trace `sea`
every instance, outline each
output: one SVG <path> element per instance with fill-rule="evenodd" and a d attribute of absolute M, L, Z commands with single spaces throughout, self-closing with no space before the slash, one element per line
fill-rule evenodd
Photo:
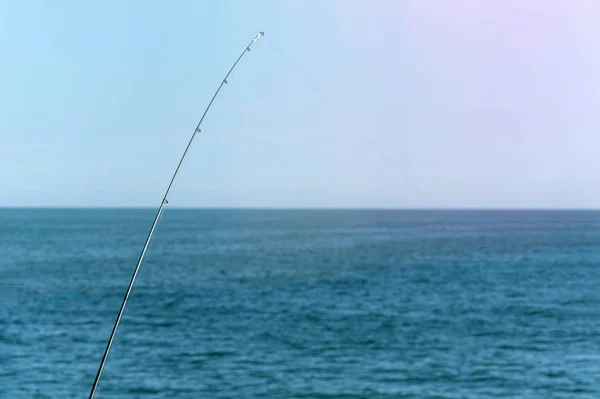
<path fill-rule="evenodd" d="M 101 378 L 96 398 L 132 399 L 137 398 L 432 398 L 600 398 L 600 211 L 473 210 L 292 210 L 166 209 L 139 274 Z M 156 211 L 152 209 L 0 209 L 0 399 L 87 398 L 127 286 Z"/>

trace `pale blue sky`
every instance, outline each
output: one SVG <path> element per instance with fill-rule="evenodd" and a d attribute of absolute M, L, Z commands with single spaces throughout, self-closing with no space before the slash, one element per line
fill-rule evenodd
<path fill-rule="evenodd" d="M 202 112 L 229 66 L 256 32 L 263 30 L 429 198 L 439 207 L 598 207 L 600 203 L 600 25 L 600 7 L 596 1 L 489 0 L 340 1 L 224 1 L 124 2 L 118 1 L 0 2 L 0 206 L 157 206 L 179 157 Z M 216 103 L 183 168 L 171 196 L 172 206 L 394 207 L 427 207 L 428 203 L 289 66 L 264 40 L 245 58 Z"/>

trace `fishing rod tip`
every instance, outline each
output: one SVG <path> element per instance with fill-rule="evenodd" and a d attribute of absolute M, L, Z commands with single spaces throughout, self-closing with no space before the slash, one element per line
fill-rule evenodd
<path fill-rule="evenodd" d="M 264 36 L 264 32 L 262 31 L 258 33 L 253 40 L 253 42 L 251 43 L 253 43 L 259 39 L 260 37 Z"/>

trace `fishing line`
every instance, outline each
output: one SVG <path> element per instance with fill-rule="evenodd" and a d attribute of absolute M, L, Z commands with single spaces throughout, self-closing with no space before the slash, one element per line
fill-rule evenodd
<path fill-rule="evenodd" d="M 144 264 L 145 256 L 149 248 L 153 241 L 153 237 L 160 219 L 167 204 L 169 195 L 181 166 L 192 144 L 197 133 L 201 132 L 200 127 L 224 85 L 228 83 L 230 76 L 244 56 L 250 51 L 252 46 L 265 33 L 259 32 L 239 56 L 222 81 L 211 99 L 195 129 L 194 130 L 174 172 L 152 223 L 124 297 L 107 344 L 94 381 L 89 397 L 89 399 L 93 399 L 95 395 L 105 364 L 128 300 L 132 292 L 136 278 L 142 265 Z M 340 110 L 303 72 L 273 43 L 268 39 L 269 42 L 310 84 L 378 153 L 424 198 L 433 206 L 433 203 L 428 198 L 375 144 Z"/>
<path fill-rule="evenodd" d="M 323 98 L 346 120 L 349 125 L 371 145 L 373 149 L 395 169 L 432 207 L 435 207 L 434 203 L 430 200 L 418 186 L 405 174 L 396 165 L 384 152 L 377 147 L 377 145 L 352 122 L 343 111 L 310 80 L 307 75 L 302 72 L 281 49 L 277 46 L 267 37 L 265 37 L 266 41 L 273 46 L 274 49 L 299 73 Z"/>

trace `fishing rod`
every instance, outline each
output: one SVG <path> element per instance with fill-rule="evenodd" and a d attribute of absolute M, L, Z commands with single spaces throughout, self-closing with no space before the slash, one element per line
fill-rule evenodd
<path fill-rule="evenodd" d="M 201 132 L 200 127 L 213 103 L 223 86 L 228 83 L 227 79 L 244 56 L 251 50 L 251 46 L 265 33 L 260 31 L 247 46 L 238 58 L 225 76 L 206 108 L 189 141 L 166 190 L 145 242 L 129 284 L 115 322 L 101 361 L 88 399 L 93 399 L 111 347 L 118 327 L 124 312 L 125 307 L 132 290 L 136 277 L 141 266 L 159 220 L 166 204 L 168 204 L 168 197 L 174 181 L 186 155 L 197 133 Z"/>

